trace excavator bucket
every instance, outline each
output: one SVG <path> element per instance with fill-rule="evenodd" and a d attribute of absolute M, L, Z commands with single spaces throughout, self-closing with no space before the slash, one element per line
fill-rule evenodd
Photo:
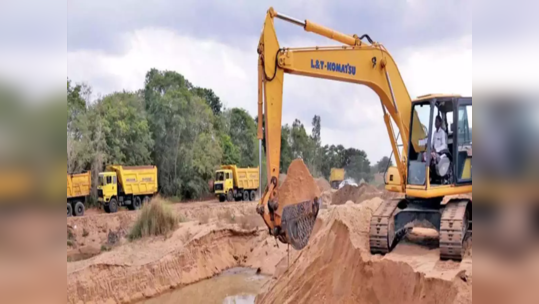
<path fill-rule="evenodd" d="M 289 244 L 296 250 L 301 250 L 307 245 L 314 227 L 320 206 L 319 198 L 315 198 L 314 200 L 305 201 L 297 204 L 289 205 L 283 208 L 281 224 L 286 236 L 287 242 Z"/>
<path fill-rule="evenodd" d="M 272 179 L 272 186 L 267 189 L 263 199 L 257 210 L 262 216 L 272 235 L 277 238 L 283 243 L 292 245 L 294 249 L 299 250 L 303 249 L 308 243 L 315 224 L 318 213 L 320 209 L 320 191 L 315 181 L 312 177 L 307 167 L 300 158 L 291 162 L 286 179 L 279 187 L 276 177 Z"/>

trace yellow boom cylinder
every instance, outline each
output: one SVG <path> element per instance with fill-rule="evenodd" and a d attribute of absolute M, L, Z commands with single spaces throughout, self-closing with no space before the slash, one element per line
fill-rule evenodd
<path fill-rule="evenodd" d="M 305 28 L 304 26 L 305 31 L 312 32 L 336 41 L 352 46 L 356 45 L 357 41 L 355 37 L 345 34 L 339 32 L 328 28 L 313 22 L 306 20 L 305 23 Z"/>

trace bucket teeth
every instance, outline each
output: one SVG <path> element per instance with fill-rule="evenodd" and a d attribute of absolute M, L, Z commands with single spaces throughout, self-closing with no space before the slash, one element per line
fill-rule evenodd
<path fill-rule="evenodd" d="M 315 224 L 319 209 L 319 203 L 318 199 L 307 201 L 297 204 L 285 206 L 283 209 L 282 218 L 282 226 L 286 234 L 287 242 L 296 250 L 301 250 L 307 245 Z"/>

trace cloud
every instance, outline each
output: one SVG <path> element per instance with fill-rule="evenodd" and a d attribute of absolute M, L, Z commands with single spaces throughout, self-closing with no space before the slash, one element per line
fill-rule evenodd
<path fill-rule="evenodd" d="M 43 98 L 42 94 L 64 91 L 67 69 L 66 59 L 67 55 L 67 27 L 65 19 L 67 9 L 64 1 L 53 0 L 44 1 L 20 0 L 18 1 L 1 1 L 0 8 L 0 80 L 4 85 L 20 87 L 20 94 Z"/>
<path fill-rule="evenodd" d="M 169 29 L 183 36 L 189 36 L 201 40 L 209 39 L 235 47 L 249 47 L 249 40 L 259 35 L 266 12 L 271 5 L 278 11 L 301 20 L 307 19 L 349 34 L 360 34 L 368 33 L 376 40 L 385 41 L 391 49 L 412 46 L 417 46 L 437 40 L 441 37 L 455 39 L 472 32 L 471 1 L 464 0 L 446 1 L 427 1 L 423 0 L 403 1 L 388 0 L 372 1 L 359 1 L 347 0 L 341 1 L 319 0 L 314 3 L 306 0 L 292 1 L 279 0 L 275 1 L 264 0 L 260 1 L 241 0 L 231 1 L 210 0 L 154 1 L 150 2 L 143 0 L 96 0 L 92 1 L 70 1 L 68 9 L 68 37 L 70 50 L 98 50 L 119 55 L 129 50 L 129 42 L 123 39 L 125 33 L 132 32 L 150 27 Z M 301 28 L 279 21 L 275 24 L 282 39 L 291 40 L 304 36 Z"/>
<path fill-rule="evenodd" d="M 76 82 L 86 81 L 93 87 L 95 93 L 107 94 L 119 90 L 136 90 L 143 88 L 145 73 L 152 68 L 178 71 L 197 86 L 212 88 L 228 107 L 242 107 L 255 116 L 257 109 L 257 74 L 256 70 L 257 54 L 254 48 L 234 47 L 208 39 L 198 39 L 178 34 L 168 29 L 149 28 L 124 35 L 128 47 L 123 55 L 111 54 L 93 50 L 78 50 L 68 52 L 68 76 Z M 310 132 L 312 116 L 320 115 L 322 119 L 322 139 L 324 144 L 341 144 L 365 150 L 373 163 L 390 152 L 390 144 L 382 116 L 380 101 L 374 92 L 363 86 L 326 80 L 290 75 L 286 75 L 284 89 L 283 123 L 292 123 L 296 118 L 301 120 Z M 472 72 L 471 35 L 418 49 L 406 49 L 392 53 L 398 60 L 401 72 L 412 96 L 436 92 L 471 95 L 472 85 Z M 294 41 L 294 45 L 313 45 L 311 40 Z M 251 39 L 249 45 L 257 46 L 257 40 Z"/>

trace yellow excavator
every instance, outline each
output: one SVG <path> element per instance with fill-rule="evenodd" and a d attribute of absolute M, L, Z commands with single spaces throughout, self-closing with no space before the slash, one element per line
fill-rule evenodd
<path fill-rule="evenodd" d="M 390 252 L 415 224 L 437 229 L 439 233 L 440 257 L 444 259 L 459 260 L 463 258 L 465 237 L 471 233 L 472 198 L 463 194 L 472 193 L 472 136 L 472 98 L 455 95 L 424 95 L 412 101 L 394 59 L 382 44 L 373 41 L 369 35 L 346 35 L 307 20 L 298 20 L 279 13 L 271 7 L 267 13 L 258 48 L 258 138 L 262 139 L 262 116 L 266 118 L 265 135 L 267 150 L 267 170 L 268 184 L 257 208 L 268 228 L 271 235 L 299 251 L 308 244 L 320 206 L 319 197 L 309 201 L 287 204 L 276 200 L 280 162 L 282 105 L 284 73 L 300 75 L 365 85 L 373 90 L 379 97 L 396 164 L 386 172 L 386 190 L 405 194 L 405 199 L 385 200 L 373 215 L 370 228 L 370 249 L 373 254 Z M 325 47 L 282 48 L 279 44 L 274 25 L 275 18 L 303 27 L 305 31 L 312 32 L 341 43 L 341 45 Z"/>

